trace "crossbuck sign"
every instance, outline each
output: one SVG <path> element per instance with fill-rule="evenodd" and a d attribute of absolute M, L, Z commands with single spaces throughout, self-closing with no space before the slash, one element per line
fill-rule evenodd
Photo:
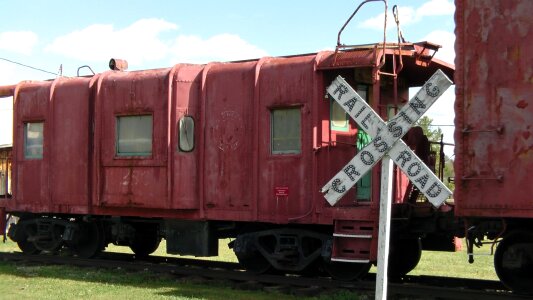
<path fill-rule="evenodd" d="M 338 102 L 358 124 L 362 128 L 374 139 L 358 152 L 356 156 L 337 174 L 323 187 L 321 191 L 331 206 L 335 205 L 345 193 L 385 155 L 389 155 L 391 158 L 435 207 L 440 206 L 452 193 L 429 168 L 415 154 L 401 139 L 415 123 L 444 92 L 452 83 L 442 71 L 438 70 L 424 85 L 417 93 L 393 118 L 386 122 L 358 95 L 342 77 L 338 76 L 327 89 L 328 94 Z"/>

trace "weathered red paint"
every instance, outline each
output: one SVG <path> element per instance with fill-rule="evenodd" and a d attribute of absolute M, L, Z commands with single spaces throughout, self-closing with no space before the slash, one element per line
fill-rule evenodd
<path fill-rule="evenodd" d="M 533 170 L 533 137 L 531 133 L 533 125 L 533 107 L 529 103 L 533 97 L 533 43 L 529 42 L 533 39 L 533 26 L 531 20 L 533 1 L 470 1 L 456 0 L 456 65 L 455 144 L 455 175 L 456 187 L 455 192 L 456 214 L 460 216 L 493 217 L 533 217 L 533 188 L 530 175 Z"/>
<path fill-rule="evenodd" d="M 334 52 L 328 51 L 312 54 L 228 63 L 212 63 L 205 65 L 180 64 L 170 68 L 130 72 L 108 71 L 89 78 L 58 78 L 52 81 L 20 83 L 15 90 L 14 199 L 0 203 L 8 211 L 20 211 L 194 219 L 270 222 L 274 223 L 331 224 L 355 219 L 377 236 L 377 201 L 356 199 L 354 189 L 335 207 L 329 207 L 319 190 L 355 153 L 356 124 L 350 120 L 348 131 L 330 130 L 330 101 L 324 98 L 326 88 L 337 75 L 343 75 L 350 84 L 367 84 L 371 106 L 386 119 L 387 107 L 395 104 L 395 94 L 402 104 L 408 99 L 408 87 L 420 85 L 439 67 L 452 76 L 453 70 L 449 65 L 436 61 L 427 67 L 416 65 L 416 52 L 402 50 L 404 64 L 397 93 L 391 90 L 391 78 L 378 72 L 378 66 L 382 56 L 381 48 L 372 47 L 348 53 L 342 59 L 342 67 L 332 65 Z M 145 157 L 116 156 L 116 119 L 122 115 L 153 115 L 152 154 Z M 271 110 L 282 107 L 297 107 L 301 113 L 301 153 L 277 155 L 271 154 Z M 44 120 L 44 159 L 24 160 L 24 123 Z M 183 115 L 195 119 L 195 148 L 190 152 L 178 151 L 178 122 Z M 395 195 L 396 202 L 402 202 L 407 180 L 398 174 Z M 372 195 L 379 195 L 379 174 L 376 168 L 372 173 Z M 290 190 L 282 199 L 273 192 L 277 186 Z M 377 239 L 372 239 L 369 259 L 375 259 Z M 391 60 L 393 49 L 386 49 L 387 62 Z M 385 63 L 384 71 L 391 66 Z"/>

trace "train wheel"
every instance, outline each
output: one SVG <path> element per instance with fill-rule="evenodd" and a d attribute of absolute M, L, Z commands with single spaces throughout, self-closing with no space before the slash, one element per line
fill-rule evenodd
<path fill-rule="evenodd" d="M 17 244 L 19 248 L 23 253 L 33 255 L 38 254 L 42 251 L 38 249 L 33 242 L 30 242 L 25 239 L 25 240 L 17 242 Z"/>
<path fill-rule="evenodd" d="M 420 260 L 421 256 L 422 250 L 420 239 L 400 239 L 394 241 L 391 245 L 389 256 L 388 267 L 388 274 L 390 278 L 399 278 L 404 276 L 415 268 Z"/>
<path fill-rule="evenodd" d="M 99 224 L 95 222 L 84 222 L 80 224 L 80 231 L 78 235 L 78 238 L 72 245 L 73 250 L 76 255 L 83 258 L 89 258 L 93 257 L 97 255 L 102 251 L 104 247 L 104 243 L 105 239 L 103 230 Z"/>
<path fill-rule="evenodd" d="M 47 239 L 39 240 L 35 241 L 34 243 L 37 248 L 43 251 L 55 253 L 61 249 L 63 245 L 62 235 L 64 231 L 64 227 L 55 225 L 49 225 L 52 227 L 49 231 L 49 236 Z"/>
<path fill-rule="evenodd" d="M 130 245 L 130 249 L 134 252 L 136 256 L 141 257 L 145 257 L 153 253 L 159 246 L 161 239 L 158 234 L 158 229 L 157 225 L 140 224 L 135 226 L 136 231 L 135 236 L 133 240 Z"/>
<path fill-rule="evenodd" d="M 29 220 L 32 218 L 27 218 L 21 217 L 17 223 L 17 226 L 20 226 L 21 230 L 20 234 L 20 238 L 18 239 L 17 244 L 19 248 L 23 253 L 32 255 L 39 254 L 42 250 L 38 249 L 34 243 L 27 240 L 28 238 L 27 228 L 24 223 L 24 222 Z"/>
<path fill-rule="evenodd" d="M 240 264 L 248 271 L 255 274 L 261 274 L 269 272 L 273 270 L 273 268 L 269 261 L 258 251 L 254 251 L 252 252 L 248 252 L 244 254 L 243 253 L 235 254 Z"/>
<path fill-rule="evenodd" d="M 371 265 L 370 263 L 362 263 L 340 262 L 330 261 L 328 262 L 324 261 L 323 264 L 324 269 L 333 279 L 343 281 L 353 281 L 363 277 L 367 274 L 370 269 Z"/>
<path fill-rule="evenodd" d="M 494 263 L 496 272 L 502 283 L 515 292 L 522 293 L 533 294 L 533 233 L 525 231 L 514 231 L 505 237 L 498 245 L 494 258 Z"/>

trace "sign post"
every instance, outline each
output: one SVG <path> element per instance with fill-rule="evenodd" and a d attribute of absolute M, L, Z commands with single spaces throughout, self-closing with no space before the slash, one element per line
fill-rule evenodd
<path fill-rule="evenodd" d="M 390 157 L 387 155 L 382 159 L 381 172 L 380 203 L 379 217 L 378 253 L 378 264 L 377 266 L 378 270 L 376 280 L 376 284 L 375 299 L 386 299 L 387 295 L 388 277 L 387 278 L 389 248 L 391 216 L 392 196 L 392 183 L 393 169 Z"/>
<path fill-rule="evenodd" d="M 416 155 L 401 139 L 415 123 L 444 92 L 452 83 L 442 71 L 438 70 L 424 85 L 410 101 L 392 118 L 386 122 L 360 97 L 342 77 L 338 76 L 327 89 L 329 95 L 340 104 L 355 121 L 362 128 L 373 137 L 372 141 L 357 153 L 355 157 L 320 190 L 326 199 L 333 207 L 347 191 L 377 163 L 382 159 L 382 170 L 380 204 L 380 218 L 378 246 L 378 274 L 376 284 L 376 299 L 386 299 L 387 271 L 390 230 L 390 213 L 392 198 L 392 166 L 390 159 L 394 161 L 420 191 L 427 197 L 430 203 L 437 207 L 450 197 L 451 192 L 440 180 Z"/>

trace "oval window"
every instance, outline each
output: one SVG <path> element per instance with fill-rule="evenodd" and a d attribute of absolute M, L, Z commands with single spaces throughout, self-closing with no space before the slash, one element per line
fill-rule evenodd
<path fill-rule="evenodd" d="M 179 141 L 178 145 L 180 151 L 185 152 L 189 152 L 193 150 L 194 146 L 194 119 L 189 116 L 183 116 L 179 121 L 179 135 L 178 139 Z"/>

